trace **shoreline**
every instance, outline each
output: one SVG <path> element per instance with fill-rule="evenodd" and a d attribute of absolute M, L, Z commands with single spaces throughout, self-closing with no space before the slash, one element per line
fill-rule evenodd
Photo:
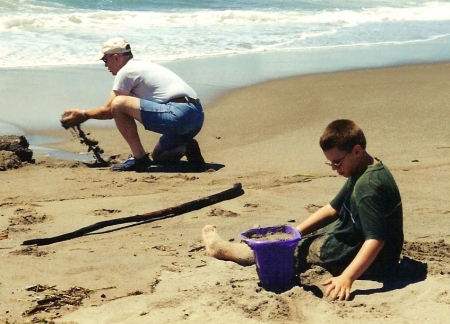
<path fill-rule="evenodd" d="M 204 105 L 208 106 L 219 96 L 231 90 L 271 80 L 288 77 L 342 71 L 350 71 L 371 68 L 440 63 L 450 61 L 450 54 L 447 49 L 450 44 L 450 37 L 422 43 L 416 43 L 327 48 L 287 51 L 262 52 L 193 58 L 173 61 L 157 62 L 178 74 L 197 92 Z M 76 107 L 89 108 L 103 105 L 109 94 L 114 78 L 102 64 L 81 65 L 3 68 L 0 77 L 0 94 L 5 100 L 4 109 L 0 110 L 0 120 L 27 131 L 50 128 L 59 129 L 59 117 L 64 109 Z M 140 53 L 134 53 L 137 59 Z"/>
<path fill-rule="evenodd" d="M 450 54 L 445 49 L 448 41 L 445 39 L 432 42 L 401 45 L 365 46 L 349 48 L 319 49 L 315 50 L 254 53 L 179 60 L 160 63 L 177 73 L 196 90 L 206 111 L 229 93 L 235 90 L 281 79 L 339 72 L 347 72 L 381 68 L 392 68 L 404 66 L 419 66 L 425 64 L 444 64 L 450 60 Z M 40 151 L 44 154 L 46 148 L 53 149 L 65 145 L 56 141 L 66 142 L 72 138 L 59 126 L 59 118 L 64 109 L 76 108 L 88 109 L 102 105 L 108 96 L 114 77 L 100 64 L 78 66 L 37 67 L 2 69 L 4 73 L 0 75 L 0 93 L 8 106 L 0 111 L 0 126 L 4 129 L 11 129 L 30 138 L 31 145 L 40 147 Z M 87 128 L 114 129 L 114 121 L 91 121 L 86 124 Z M 10 87 L 15 84 L 21 84 L 17 87 Z M 77 152 L 76 145 L 73 152 Z"/>
<path fill-rule="evenodd" d="M 255 98 L 255 100 L 262 100 L 275 106 L 279 103 L 270 99 L 264 100 L 264 96 L 271 91 L 271 86 L 275 89 L 280 88 L 279 84 L 308 84 L 312 79 L 312 84 L 316 84 L 318 80 L 325 80 L 329 77 L 337 79 L 343 79 L 345 83 L 354 76 L 368 73 L 371 74 L 390 75 L 396 71 L 402 71 L 412 75 L 406 78 L 416 77 L 417 71 L 426 70 L 434 71 L 429 73 L 433 73 L 447 69 L 450 62 L 445 62 L 422 64 L 413 64 L 401 66 L 368 68 L 362 69 L 301 75 L 269 80 L 251 85 L 230 89 L 217 96 L 214 101 L 204 106 L 207 118 L 203 129 L 196 138 L 203 140 L 205 129 L 209 131 L 215 130 L 218 138 L 224 130 L 217 129 L 217 122 L 227 129 L 226 125 L 221 124 L 220 120 L 225 118 L 229 111 L 220 112 L 223 102 L 227 105 L 230 98 L 240 93 L 255 92 L 255 89 L 266 89 L 261 98 Z M 31 137 L 52 139 L 49 141 L 37 144 L 40 148 L 38 155 L 47 155 L 56 159 L 86 161 L 90 156 L 71 131 L 59 127 L 54 129 L 33 130 Z M 90 121 L 82 125 L 82 129 L 92 138 L 99 141 L 101 146 L 105 151 L 105 155 L 118 155 L 127 156 L 128 147 L 120 135 L 112 121 L 106 121 L 110 126 L 106 125 L 104 121 Z M 141 139 L 149 151 L 161 135 L 146 131 L 139 125 L 139 131 Z M 293 94 L 299 89 L 290 87 Z M 310 91 L 320 92 L 312 86 Z M 232 144 L 240 146 L 238 139 Z M 214 149 L 214 147 L 205 146 L 207 150 Z M 446 143 L 441 143 L 441 147 L 446 147 Z M 237 115 L 240 109 L 236 108 Z M 302 103 L 298 109 L 302 109 Z M 308 97 L 307 102 L 312 100 Z M 302 98 L 299 102 L 306 100 Z M 426 119 L 426 114 L 422 117 Z M 306 126 L 303 120 L 302 124 Z M 402 82 L 398 80 L 394 82 Z M 212 114 L 212 118 L 208 117 Z"/>

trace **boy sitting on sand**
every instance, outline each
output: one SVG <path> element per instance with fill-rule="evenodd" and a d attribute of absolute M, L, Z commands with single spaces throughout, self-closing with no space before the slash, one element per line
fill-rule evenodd
<path fill-rule="evenodd" d="M 393 276 L 398 265 L 403 243 L 403 222 L 401 196 L 393 176 L 383 163 L 366 152 L 366 140 L 362 129 L 351 120 L 335 120 L 327 126 L 320 140 L 320 145 L 327 160 L 326 164 L 348 180 L 338 194 L 331 202 L 314 213 L 296 227 L 304 238 L 299 244 L 298 259 L 299 269 L 302 273 L 312 265 L 318 265 L 326 269 L 334 276 L 322 283 L 327 288 L 324 294 L 332 299 L 349 300 L 352 283 L 360 277 L 379 279 Z M 227 242 L 219 236 L 214 226 L 208 225 L 203 228 L 202 234 L 207 254 L 218 259 L 232 261 L 245 265 L 255 264 L 253 252 L 246 244 Z"/>

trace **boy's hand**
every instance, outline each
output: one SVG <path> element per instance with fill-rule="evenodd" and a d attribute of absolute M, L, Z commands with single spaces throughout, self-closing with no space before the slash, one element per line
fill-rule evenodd
<path fill-rule="evenodd" d="M 350 299 L 350 292 L 353 282 L 363 274 L 373 262 L 381 250 L 384 245 L 384 241 L 373 239 L 368 239 L 363 244 L 356 256 L 347 268 L 343 272 L 340 276 L 331 278 L 323 283 L 324 286 L 328 286 L 325 293 L 325 297 L 330 295 L 332 300 L 338 299 L 341 301 Z"/>
<path fill-rule="evenodd" d="M 328 287 L 325 292 L 326 297 L 330 296 L 331 300 L 337 300 L 341 301 L 350 299 L 350 295 L 351 287 L 353 282 L 347 277 L 341 275 L 341 276 L 330 278 L 321 284 Z"/>

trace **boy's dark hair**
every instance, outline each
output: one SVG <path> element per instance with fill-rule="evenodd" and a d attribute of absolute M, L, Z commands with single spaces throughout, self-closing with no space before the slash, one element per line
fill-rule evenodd
<path fill-rule="evenodd" d="M 360 145 L 364 150 L 366 147 L 366 139 L 364 134 L 361 128 L 354 122 L 350 120 L 344 119 L 340 119 L 332 122 L 327 126 L 323 134 L 320 139 L 320 145 L 323 151 L 327 151 L 331 149 L 336 148 L 342 151 L 350 152 L 355 145 Z"/>

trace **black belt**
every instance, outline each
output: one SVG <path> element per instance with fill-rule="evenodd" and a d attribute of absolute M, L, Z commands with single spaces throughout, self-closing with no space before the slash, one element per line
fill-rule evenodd
<path fill-rule="evenodd" d="M 180 103 L 193 103 L 191 104 L 198 103 L 196 104 L 200 103 L 200 100 L 198 98 L 196 99 L 189 97 L 185 96 L 187 97 L 182 97 L 174 98 L 170 99 L 169 102 Z"/>

